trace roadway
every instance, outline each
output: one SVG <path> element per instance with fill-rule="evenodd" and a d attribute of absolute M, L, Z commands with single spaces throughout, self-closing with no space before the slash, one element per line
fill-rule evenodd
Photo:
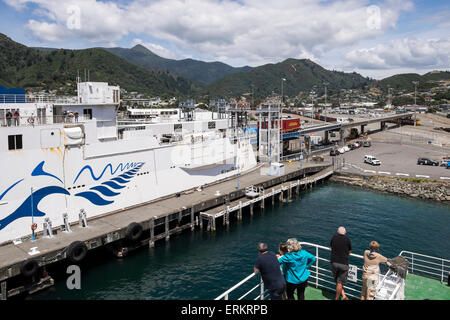
<path fill-rule="evenodd" d="M 416 160 L 420 157 L 425 157 L 440 161 L 445 154 L 442 148 L 430 145 L 424 145 L 420 146 L 412 145 L 402 145 L 389 143 L 373 142 L 371 147 L 361 147 L 358 149 L 352 150 L 334 158 L 346 163 L 342 171 L 368 175 L 374 175 L 411 178 L 416 178 L 445 181 L 450 181 L 450 169 L 446 169 L 446 167 L 438 166 L 418 165 Z M 374 156 L 381 161 L 381 166 L 373 166 L 364 162 L 364 155 L 370 155 Z M 332 158 L 327 154 L 326 159 Z"/>

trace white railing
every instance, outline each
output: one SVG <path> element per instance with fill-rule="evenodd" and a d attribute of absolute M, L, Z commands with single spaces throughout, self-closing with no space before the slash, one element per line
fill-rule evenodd
<path fill-rule="evenodd" d="M 6 118 L 6 115 L 2 115 L 0 118 L 0 127 L 5 127 L 28 126 L 35 126 L 52 124 L 63 123 L 72 123 L 85 122 L 92 119 L 87 115 L 79 115 L 78 117 L 72 116 L 54 115 L 36 116 L 32 115 L 28 116 L 20 116 L 17 119 L 13 118 Z M 115 122 L 115 120 L 105 120 L 104 122 Z M 98 122 L 102 122 L 101 120 L 96 121 Z"/>
<path fill-rule="evenodd" d="M 54 96 L 44 95 L 22 94 L 0 94 L 0 103 L 46 103 L 69 104 L 77 104 L 77 97 L 71 96 L 68 97 L 64 96 Z"/>
<path fill-rule="evenodd" d="M 228 290 L 223 293 L 218 297 L 214 300 L 229 300 L 229 294 L 236 291 L 245 285 L 246 285 L 250 284 L 248 282 L 252 280 L 256 280 L 253 278 L 258 278 L 258 283 L 251 288 L 243 294 L 238 298 L 232 299 L 235 300 L 241 300 L 247 297 L 252 293 L 259 288 L 259 295 L 252 299 L 255 300 L 264 300 L 267 295 L 267 291 L 265 290 L 263 281 L 262 281 L 261 277 L 256 277 L 256 273 L 251 273 L 251 274 Z M 245 291 L 246 289 L 242 290 Z"/>
<path fill-rule="evenodd" d="M 450 271 L 450 260 L 416 253 L 408 251 L 403 251 L 399 254 L 409 261 L 408 272 L 420 275 L 427 277 L 436 279 L 442 282 L 446 281 L 449 275 Z"/>
<path fill-rule="evenodd" d="M 302 250 L 306 250 L 316 256 L 316 263 L 310 267 L 310 276 L 308 280 L 308 284 L 317 288 L 334 291 L 336 286 L 330 267 L 330 259 L 324 258 L 325 254 L 329 257 L 331 250 L 330 248 L 306 242 L 301 242 Z M 344 288 L 347 296 L 359 299 L 362 287 L 362 269 L 357 267 L 358 272 L 355 282 L 348 280 Z M 242 293 L 242 287 L 246 285 L 248 288 L 249 282 L 255 277 L 254 272 L 237 284 L 220 295 L 214 300 L 229 300 L 232 293 L 236 293 L 239 289 Z M 264 291 L 263 283 L 260 279 L 259 284 L 257 284 L 243 295 L 238 298 L 233 299 L 236 300 L 241 300 L 259 288 L 259 295 L 253 299 L 257 299 L 264 300 L 267 296 L 267 291 Z M 363 266 L 363 256 L 351 253 L 349 259 L 349 265 Z"/>

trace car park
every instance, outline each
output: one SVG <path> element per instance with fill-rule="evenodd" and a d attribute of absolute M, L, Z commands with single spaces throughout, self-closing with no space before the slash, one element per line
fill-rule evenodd
<path fill-rule="evenodd" d="M 439 162 L 438 161 L 427 158 L 419 158 L 417 162 L 418 165 L 428 165 L 439 166 Z"/>
<path fill-rule="evenodd" d="M 381 161 L 377 159 L 376 158 L 376 157 L 369 155 L 365 155 L 364 158 L 364 162 L 372 165 L 381 165 Z"/>

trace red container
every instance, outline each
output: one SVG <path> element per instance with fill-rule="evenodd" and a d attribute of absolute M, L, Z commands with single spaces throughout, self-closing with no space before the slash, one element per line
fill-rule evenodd
<path fill-rule="evenodd" d="M 300 119 L 284 119 L 282 120 L 283 128 L 283 132 L 288 132 L 295 131 L 300 129 Z M 267 128 L 267 122 L 263 122 L 261 125 L 262 130 Z M 278 121 L 275 121 L 275 128 L 277 127 Z M 258 121 L 258 127 L 260 127 L 260 123 Z"/>
<path fill-rule="evenodd" d="M 288 132 L 295 131 L 300 129 L 300 119 L 286 119 L 282 121 L 283 125 L 283 132 Z"/>

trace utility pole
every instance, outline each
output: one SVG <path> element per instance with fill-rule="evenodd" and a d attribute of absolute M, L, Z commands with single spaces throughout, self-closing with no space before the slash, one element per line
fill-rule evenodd
<path fill-rule="evenodd" d="M 283 102 L 284 98 L 283 85 L 286 80 L 285 78 L 281 78 L 281 95 L 280 116 L 279 127 L 281 135 L 281 156 L 282 158 L 284 154 L 284 150 L 283 133 L 283 128 L 282 123 L 283 119 L 282 118 Z"/>
<path fill-rule="evenodd" d="M 326 116 L 327 105 L 327 87 L 329 83 L 327 82 L 322 83 L 324 84 L 325 88 L 325 106 L 324 111 L 325 109 L 325 114 Z M 326 119 L 326 117 L 325 118 L 325 122 L 327 122 Z"/>
<path fill-rule="evenodd" d="M 414 128 L 416 125 L 416 121 L 417 123 L 416 117 L 417 101 L 416 103 L 417 90 L 417 86 L 419 83 L 419 81 L 415 81 L 411 82 L 413 83 L 415 87 L 415 91 L 414 106 Z"/>

